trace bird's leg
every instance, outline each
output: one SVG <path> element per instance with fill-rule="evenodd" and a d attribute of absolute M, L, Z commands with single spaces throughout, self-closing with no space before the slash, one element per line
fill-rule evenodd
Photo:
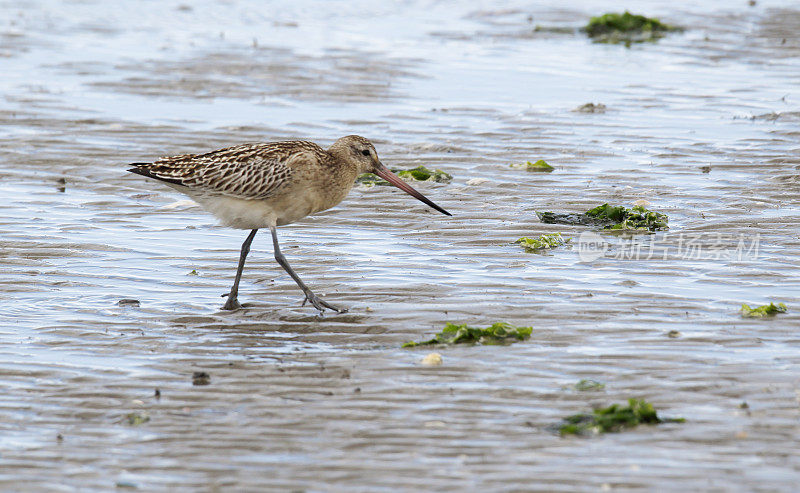
<path fill-rule="evenodd" d="M 226 310 L 234 310 L 242 307 L 241 306 L 238 301 L 238 287 L 242 274 L 246 258 L 249 252 L 251 244 L 258 230 L 259 229 L 253 229 L 248 236 L 242 245 L 240 257 L 236 275 L 233 286 L 228 294 L 222 296 L 227 296 L 227 300 L 223 308 Z"/>
<path fill-rule="evenodd" d="M 274 256 L 276 260 L 281 266 L 294 280 L 304 293 L 306 297 L 303 304 L 307 301 L 309 302 L 322 313 L 324 308 L 328 308 L 339 313 L 343 313 L 348 310 L 336 307 L 328 303 L 316 295 L 310 290 L 293 270 L 280 250 L 276 228 L 275 226 L 270 226 L 274 247 Z"/>

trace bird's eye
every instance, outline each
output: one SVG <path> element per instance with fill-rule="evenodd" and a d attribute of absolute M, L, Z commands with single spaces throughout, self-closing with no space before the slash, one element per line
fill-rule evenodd
<path fill-rule="evenodd" d="M 361 153 L 365 156 L 370 156 L 370 151 L 366 149 L 364 150 L 362 150 Z"/>

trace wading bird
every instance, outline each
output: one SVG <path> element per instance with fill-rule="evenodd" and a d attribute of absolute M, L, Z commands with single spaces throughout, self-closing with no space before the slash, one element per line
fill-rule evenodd
<path fill-rule="evenodd" d="M 451 215 L 403 181 L 381 163 L 371 142 L 363 137 L 351 135 L 338 139 L 327 151 L 312 142 L 294 141 L 244 144 L 200 154 L 190 154 L 161 158 L 152 163 L 132 163 L 128 171 L 158 180 L 187 195 L 218 218 L 223 225 L 233 228 L 251 230 L 242 246 L 235 279 L 223 309 L 232 310 L 242 307 L 238 301 L 238 288 L 246 258 L 255 235 L 260 228 L 269 228 L 272 235 L 275 261 L 293 278 L 305 295 L 304 303 L 309 302 L 322 313 L 327 308 L 341 313 L 347 310 L 330 304 L 312 292 L 294 271 L 280 251 L 276 227 L 292 223 L 311 214 L 326 210 L 338 204 L 347 196 L 358 176 L 363 173 L 373 173 L 445 215 Z"/>

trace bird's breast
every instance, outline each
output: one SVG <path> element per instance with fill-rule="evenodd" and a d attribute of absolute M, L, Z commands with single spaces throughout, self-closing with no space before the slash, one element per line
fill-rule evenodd
<path fill-rule="evenodd" d="M 181 190 L 218 218 L 224 226 L 240 229 L 258 229 L 275 225 L 279 226 L 293 223 L 309 215 L 326 210 L 337 205 L 347 196 L 353 185 L 355 177 L 339 175 L 322 181 L 318 175 L 313 179 L 299 179 L 285 186 L 272 196 L 261 199 L 245 199 L 222 195 L 213 195 L 193 190 Z"/>

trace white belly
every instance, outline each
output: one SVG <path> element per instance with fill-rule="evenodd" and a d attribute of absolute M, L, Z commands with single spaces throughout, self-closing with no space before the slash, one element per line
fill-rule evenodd
<path fill-rule="evenodd" d="M 219 219 L 222 225 L 237 229 L 259 229 L 271 226 L 279 226 L 296 222 L 314 211 L 313 205 L 304 200 L 282 200 L 278 199 L 254 200 L 248 200 L 216 195 L 214 196 L 189 194 L 191 198 Z"/>
<path fill-rule="evenodd" d="M 339 190 L 335 197 L 323 197 L 321 193 L 315 193 L 308 188 L 281 194 L 265 199 L 255 200 L 243 199 L 220 195 L 202 193 L 184 186 L 167 183 L 171 187 L 187 195 L 200 205 L 219 219 L 222 225 L 237 229 L 258 229 L 289 224 L 297 221 L 310 214 L 327 209 L 339 203 L 347 194 L 350 188 Z"/>

